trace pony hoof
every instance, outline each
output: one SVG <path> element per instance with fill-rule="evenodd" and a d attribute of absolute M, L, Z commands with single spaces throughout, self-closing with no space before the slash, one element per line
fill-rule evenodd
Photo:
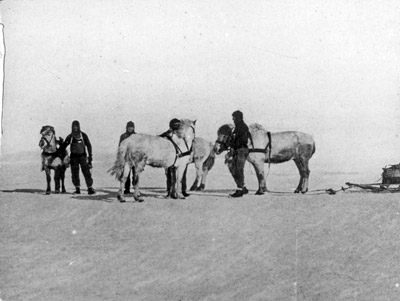
<path fill-rule="evenodd" d="M 135 197 L 135 200 L 140 203 L 144 201 L 144 199 L 140 197 Z"/>
<path fill-rule="evenodd" d="M 66 193 L 68 192 L 64 189 L 63 188 L 62 193 Z"/>
<path fill-rule="evenodd" d="M 117 199 L 122 203 L 125 202 L 125 198 L 119 195 L 118 195 Z"/>
<path fill-rule="evenodd" d="M 259 190 L 254 194 L 257 195 L 264 195 L 264 192 Z"/>
<path fill-rule="evenodd" d="M 55 194 L 59 194 L 61 192 L 59 190 L 55 190 L 54 192 Z"/>
<path fill-rule="evenodd" d="M 300 191 L 298 190 L 296 190 L 293 192 L 298 194 Z"/>
<path fill-rule="evenodd" d="M 191 195 L 185 192 L 184 192 L 182 193 L 184 197 L 189 197 Z"/>
<path fill-rule="evenodd" d="M 308 192 L 308 189 L 304 191 L 301 191 L 302 194 L 304 194 Z"/>
<path fill-rule="evenodd" d="M 50 195 L 52 193 L 50 191 L 46 191 L 45 193 L 46 195 Z"/>
<path fill-rule="evenodd" d="M 194 191 L 198 190 L 198 188 L 193 186 L 190 188 L 190 191 Z"/>

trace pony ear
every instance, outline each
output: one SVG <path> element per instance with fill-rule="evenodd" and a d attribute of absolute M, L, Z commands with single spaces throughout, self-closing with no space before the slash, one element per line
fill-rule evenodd
<path fill-rule="evenodd" d="M 196 125 L 197 119 L 193 121 L 193 125 Z"/>

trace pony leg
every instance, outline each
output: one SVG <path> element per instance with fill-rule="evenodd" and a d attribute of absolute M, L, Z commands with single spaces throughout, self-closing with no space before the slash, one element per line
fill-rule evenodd
<path fill-rule="evenodd" d="M 49 169 L 47 168 L 45 168 L 46 178 L 47 184 L 47 188 L 45 194 L 48 195 L 51 193 L 51 173 Z"/>
<path fill-rule="evenodd" d="M 186 166 L 183 173 L 182 179 L 181 183 L 182 181 L 182 190 L 181 188 L 182 194 L 185 197 L 187 197 L 191 195 L 186 192 L 187 188 L 186 176 L 187 172 L 188 165 L 186 165 Z"/>
<path fill-rule="evenodd" d="M 174 168 L 176 168 L 172 166 L 165 169 L 166 178 L 167 192 L 166 198 L 173 197 L 174 192 L 173 185 L 175 182 L 174 183 L 173 178 Z"/>
<path fill-rule="evenodd" d="M 263 195 L 265 191 L 266 192 L 268 191 L 267 189 L 264 171 L 264 164 L 261 162 L 253 161 L 255 162 L 251 162 L 255 170 L 259 185 L 259 187 L 256 193 L 254 194 L 259 195 Z"/>
<path fill-rule="evenodd" d="M 60 172 L 61 167 L 59 166 L 60 167 L 56 167 L 54 171 L 54 175 L 55 189 L 55 193 L 60 193 L 60 176 L 61 170 Z"/>
<path fill-rule="evenodd" d="M 176 199 L 178 198 L 177 179 L 176 172 L 177 174 L 177 167 L 173 166 L 169 168 L 168 169 L 168 173 L 170 182 L 169 185 L 168 193 L 167 197 L 172 197 L 170 198 Z M 182 187 L 178 188 L 181 189 L 181 188 Z"/>
<path fill-rule="evenodd" d="M 135 200 L 139 202 L 143 202 L 144 200 L 141 196 L 141 194 L 139 190 L 139 175 L 137 174 L 135 174 L 135 179 L 134 192 L 134 196 Z"/>
<path fill-rule="evenodd" d="M 192 191 L 197 190 L 198 184 L 198 182 L 197 175 L 192 185 L 191 186 L 190 191 Z"/>
<path fill-rule="evenodd" d="M 120 179 L 119 178 L 120 184 L 120 188 L 119 188 L 117 197 L 120 202 L 125 202 L 125 198 L 123 193 L 125 186 L 126 181 L 131 170 L 131 166 L 127 161 L 124 166 L 124 170 L 122 175 Z"/>
<path fill-rule="evenodd" d="M 145 157 L 144 156 L 143 160 L 137 163 L 134 169 L 133 170 L 131 165 L 130 170 L 132 170 L 132 177 L 136 178 L 135 179 L 134 192 L 134 199 L 139 202 L 143 202 L 145 200 L 141 197 L 141 193 L 139 188 L 139 184 L 140 174 L 144 169 L 146 162 L 147 158 Z"/>
<path fill-rule="evenodd" d="M 65 175 L 66 167 L 64 166 L 62 167 L 61 168 L 60 177 L 61 183 L 62 193 L 66 193 L 65 184 Z"/>
<path fill-rule="evenodd" d="M 202 161 L 195 162 L 196 170 L 196 186 L 199 184 L 197 183 L 202 183 L 203 173 L 203 169 L 202 167 L 205 160 L 200 160 Z M 205 188 L 203 187 L 202 189 L 201 186 L 203 184 L 200 184 L 200 186 L 196 187 L 195 190 L 199 191 L 203 189 Z"/>
<path fill-rule="evenodd" d="M 195 162 L 196 173 L 196 177 L 190 189 L 192 191 L 198 190 L 198 183 L 200 182 L 201 176 L 202 171 L 200 170 L 201 168 L 202 161 L 200 165 L 200 163 L 198 159 L 196 162 L 196 158 L 194 164 Z"/>
<path fill-rule="evenodd" d="M 198 186 L 198 190 L 204 190 L 206 185 L 206 180 L 209 172 L 213 166 L 215 162 L 215 154 L 212 148 L 213 147 L 211 147 L 209 156 L 206 159 L 203 163 L 202 166 L 202 172 L 201 183 L 199 187 Z"/>
<path fill-rule="evenodd" d="M 197 189 L 197 190 L 201 191 L 205 189 L 206 181 L 209 170 L 208 166 L 204 166 L 203 164 L 202 171 L 201 183 Z"/>
<path fill-rule="evenodd" d="M 176 177 L 175 180 L 176 185 L 173 186 L 176 186 L 176 190 L 177 198 L 180 199 L 185 199 L 184 195 L 182 193 L 182 183 L 183 175 L 184 171 L 182 166 L 178 166 L 176 169 L 175 173 L 174 173 Z"/>
<path fill-rule="evenodd" d="M 308 185 L 310 172 L 308 164 L 308 160 L 304 160 L 304 174 L 303 178 L 302 189 L 301 191 L 304 195 L 304 193 L 308 192 Z"/>
<path fill-rule="evenodd" d="M 308 180 L 310 172 L 309 168 L 308 167 L 308 161 L 303 159 L 297 159 L 295 160 L 294 160 L 299 171 L 300 176 L 300 180 L 298 186 L 295 191 L 295 193 L 299 193 L 300 192 L 304 194 L 305 193 L 308 191 Z"/>

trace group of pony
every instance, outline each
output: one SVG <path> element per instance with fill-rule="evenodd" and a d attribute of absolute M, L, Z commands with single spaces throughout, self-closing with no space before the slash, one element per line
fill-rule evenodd
<path fill-rule="evenodd" d="M 232 158 L 233 154 L 231 148 L 234 124 L 224 124 L 217 130 L 217 140 L 212 143 L 200 137 L 196 137 L 196 121 L 182 118 L 179 129 L 174 131 L 170 139 L 153 135 L 137 133 L 122 141 L 118 148 L 116 159 L 109 171 L 120 183 L 117 195 L 118 200 L 125 203 L 124 186 L 130 172 L 134 172 L 135 181 L 133 197 L 137 201 L 143 201 L 139 185 L 140 176 L 146 165 L 158 168 L 163 168 L 171 178 L 167 180 L 167 195 L 173 198 L 185 199 L 186 194 L 186 175 L 188 164 L 195 163 L 196 177 L 190 190 L 204 190 L 208 173 L 214 165 L 215 157 L 226 151 L 225 162 L 232 176 L 235 177 L 235 167 Z M 309 166 L 309 161 L 315 152 L 315 143 L 311 134 L 295 131 L 289 131 L 270 133 L 262 126 L 258 124 L 249 124 L 250 138 L 248 142 L 249 154 L 247 160 L 255 169 L 259 185 L 255 195 L 262 195 L 268 191 L 265 178 L 264 163 L 276 164 L 293 160 L 298 168 L 300 179 L 295 193 L 306 193 L 308 189 L 308 182 L 310 173 Z M 68 165 L 67 154 L 58 154 L 57 142 L 54 129 L 50 126 L 44 126 L 41 131 L 42 137 L 39 144 L 43 151 L 42 160 L 48 184 L 46 194 L 50 194 L 50 169 L 55 169 L 56 192 L 59 192 L 60 184 L 56 181 L 62 180 L 63 191 L 65 191 L 64 180 L 65 169 Z M 173 170 L 172 174 L 166 170 Z"/>

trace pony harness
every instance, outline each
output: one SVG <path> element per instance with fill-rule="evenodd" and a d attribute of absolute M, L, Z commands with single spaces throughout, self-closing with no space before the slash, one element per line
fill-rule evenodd
<path fill-rule="evenodd" d="M 251 143 L 253 148 L 249 149 L 249 153 L 251 152 L 255 152 L 268 153 L 269 165 L 271 164 L 271 155 L 272 143 L 271 134 L 268 130 L 267 134 L 268 138 L 268 142 L 265 148 L 263 149 L 258 148 L 254 148 L 254 145 L 253 140 L 251 134 L 250 137 Z"/>
<path fill-rule="evenodd" d="M 192 152 L 193 146 L 193 141 L 191 146 L 189 150 L 189 148 L 185 139 L 183 139 L 188 150 L 189 151 L 183 152 L 182 151 L 176 143 L 172 140 L 172 136 L 165 136 L 165 138 L 166 138 L 172 143 L 174 147 L 176 152 L 176 156 L 174 162 L 171 166 L 171 167 L 174 166 L 178 158 L 181 158 L 185 156 L 189 156 Z"/>
<path fill-rule="evenodd" d="M 80 156 L 86 155 L 84 139 L 83 138 L 81 134 L 79 137 L 72 137 L 71 144 L 71 154 L 77 155 Z"/>

